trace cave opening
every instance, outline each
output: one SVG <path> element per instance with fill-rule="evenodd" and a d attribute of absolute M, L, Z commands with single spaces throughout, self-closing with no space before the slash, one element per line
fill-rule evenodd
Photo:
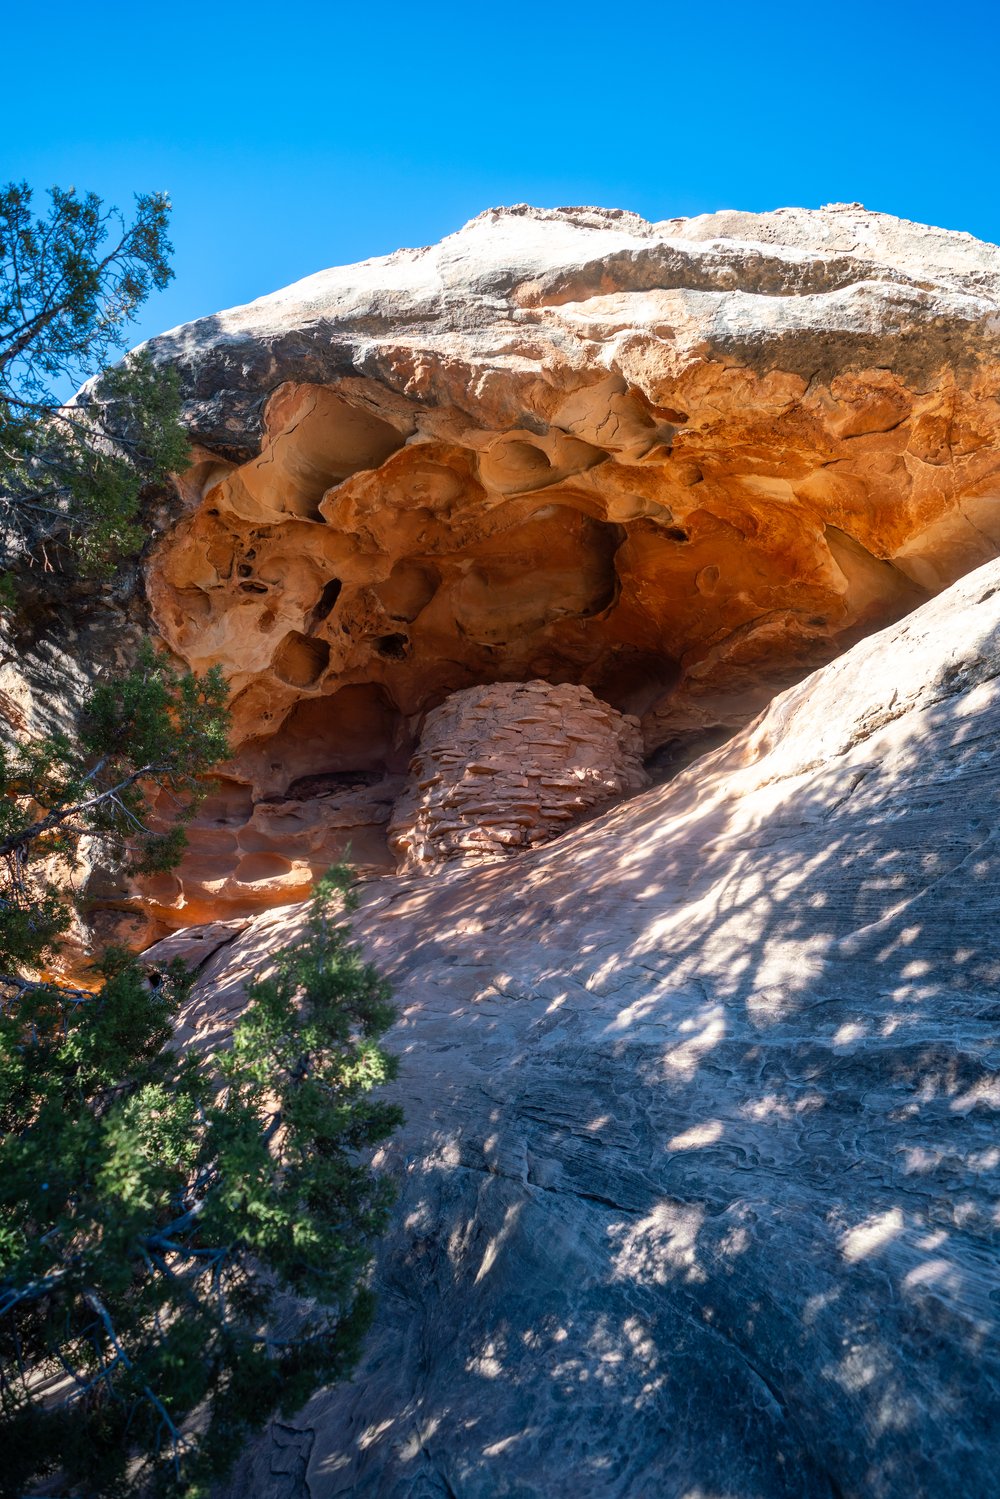
<path fill-rule="evenodd" d="M 867 634 L 893 621 L 1000 547 L 995 481 L 979 480 L 971 497 L 942 496 L 940 470 L 925 495 L 906 453 L 906 423 L 869 437 L 837 429 L 848 388 L 795 425 L 781 408 L 755 409 L 744 393 L 719 416 L 718 396 L 656 404 L 611 377 L 561 397 L 560 423 L 486 433 L 436 414 L 421 434 L 414 410 L 369 383 L 363 392 L 290 385 L 272 398 L 262 453 L 213 482 L 201 502 L 154 551 L 148 576 L 154 616 L 168 646 L 196 669 L 219 663 L 233 686 L 234 755 L 226 773 L 245 789 L 250 805 L 229 857 L 234 909 L 243 886 L 287 893 L 294 870 L 314 870 L 350 846 L 372 872 L 391 870 L 385 830 L 429 716 L 466 689 L 538 682 L 588 689 L 599 703 L 637 721 L 647 775 L 663 781 L 749 722 L 778 693 Z M 239 859 L 293 850 L 293 870 L 277 876 L 277 864 Z M 210 868 L 218 884 L 221 853 Z"/>
<path fill-rule="evenodd" d="M 310 628 L 314 628 L 328 618 L 335 606 L 343 590 L 343 582 L 335 577 L 328 580 L 323 586 L 322 591 L 309 617 Z"/>

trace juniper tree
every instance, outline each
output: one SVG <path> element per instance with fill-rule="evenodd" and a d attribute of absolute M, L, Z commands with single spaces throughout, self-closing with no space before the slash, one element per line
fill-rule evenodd
<path fill-rule="evenodd" d="M 71 868 L 79 841 L 85 835 L 105 844 L 105 858 L 114 858 L 127 846 L 133 871 L 141 874 L 172 866 L 185 846 L 184 826 L 204 793 L 206 772 L 227 753 L 225 682 L 217 668 L 202 678 L 176 672 L 147 642 L 141 649 L 136 667 L 123 676 L 97 684 L 83 706 L 77 733 L 0 741 L 0 970 L 13 981 L 18 968 L 36 970 L 48 960 L 71 919 L 72 907 L 53 879 L 54 867 Z M 152 785 L 170 792 L 173 813 L 169 829 L 156 831 L 151 825 L 147 799 Z"/>
<path fill-rule="evenodd" d="M 278 1410 L 293 1412 L 321 1384 L 345 1375 L 356 1358 L 372 1310 L 363 1275 L 390 1201 L 387 1186 L 368 1166 L 368 1155 L 399 1120 L 395 1107 L 369 1096 L 395 1069 L 377 1042 L 393 1017 L 386 986 L 352 944 L 342 918 L 354 901 L 344 870 L 321 883 L 299 938 L 274 957 L 272 971 L 253 984 L 229 1045 L 214 1056 L 182 1055 L 171 1043 L 172 1025 L 191 981 L 176 963 L 155 974 L 124 951 L 105 954 L 92 991 L 42 982 L 31 972 L 51 953 L 66 919 L 66 899 L 46 874 L 55 853 L 69 858 L 84 833 L 132 846 L 138 864 L 170 864 L 180 841 L 148 832 L 148 801 L 158 787 L 189 805 L 208 766 L 224 752 L 223 683 L 175 673 L 149 650 L 134 672 L 93 692 L 77 745 L 56 735 L 7 749 L 0 765 L 0 952 L 9 970 L 0 981 L 0 1494 L 20 1497 L 45 1478 L 78 1499 L 138 1492 L 197 1493 L 227 1468 L 247 1437 Z"/>
<path fill-rule="evenodd" d="M 293 1411 L 322 1383 L 343 1375 L 355 1359 L 371 1309 L 363 1275 L 387 1209 L 388 1189 L 366 1160 L 397 1122 L 397 1110 L 369 1095 L 394 1069 L 377 1042 L 392 1018 L 386 987 L 352 945 L 342 916 L 354 904 L 345 871 L 322 883 L 299 939 L 275 955 L 220 1056 L 182 1056 L 171 1041 L 190 980 L 177 964 L 155 973 L 123 950 L 106 952 L 87 987 L 73 988 L 44 978 L 72 916 L 66 881 L 84 836 L 146 872 L 175 863 L 208 769 L 226 755 L 225 683 L 178 673 L 148 647 L 132 671 L 93 690 L 76 733 L 0 742 L 0 1495 L 21 1497 L 47 1478 L 76 1499 L 144 1491 L 196 1493 L 226 1468 L 246 1437 L 279 1409 Z M 30 189 L 22 185 L 0 190 L 0 570 L 17 559 L 51 565 L 52 550 L 87 571 L 105 571 L 143 539 L 135 521 L 143 485 L 182 465 L 185 450 L 175 380 L 142 357 L 103 370 L 144 297 L 169 279 L 166 198 L 139 197 L 131 226 L 94 196 L 53 190 L 48 216 L 32 218 Z M 150 803 L 167 790 L 175 815 L 166 832 L 150 822 Z M 62 404 L 56 390 L 92 375 L 98 388 Z"/>
<path fill-rule="evenodd" d="M 137 196 L 131 222 L 92 193 L 52 188 L 47 213 L 36 217 L 29 185 L 14 183 L 0 189 L 0 572 L 19 560 L 50 565 L 66 544 L 76 566 L 87 572 L 107 575 L 121 556 L 138 548 L 143 538 L 136 522 L 142 488 L 182 466 L 188 445 L 179 421 L 178 384 L 173 372 L 157 369 L 146 354 L 133 355 L 107 371 L 108 360 L 124 347 L 127 329 L 151 291 L 164 288 L 170 279 L 167 196 L 157 193 Z M 95 390 L 72 400 L 62 398 L 92 376 L 99 376 Z"/>

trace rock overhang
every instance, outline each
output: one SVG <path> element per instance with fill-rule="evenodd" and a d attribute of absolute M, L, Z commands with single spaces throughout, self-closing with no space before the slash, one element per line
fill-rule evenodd
<path fill-rule="evenodd" d="M 292 856 L 275 833 L 278 805 L 308 802 L 295 789 L 327 778 L 326 801 L 389 785 L 405 771 L 424 717 L 450 694 L 478 684 L 536 679 L 585 686 L 618 711 L 640 716 L 648 756 L 670 758 L 746 722 L 780 689 L 998 552 L 1000 484 L 1000 251 L 969 238 L 844 206 L 652 223 L 613 209 L 491 210 L 436 246 L 322 273 L 272 296 L 162 336 L 151 348 L 179 369 L 197 455 L 181 486 L 185 512 L 150 554 L 146 578 L 156 626 L 174 653 L 197 668 L 220 663 L 232 684 L 235 752 L 226 795 L 271 831 L 231 827 L 207 885 L 238 900 L 297 898 L 316 861 Z"/>

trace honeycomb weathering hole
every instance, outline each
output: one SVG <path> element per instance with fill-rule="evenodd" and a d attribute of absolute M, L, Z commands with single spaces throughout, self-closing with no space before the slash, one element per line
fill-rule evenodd
<path fill-rule="evenodd" d="M 292 630 L 284 638 L 274 658 L 273 668 L 277 676 L 285 683 L 299 687 L 309 687 L 318 681 L 328 666 L 330 658 L 330 645 L 325 641 L 312 638 Z"/>
<path fill-rule="evenodd" d="M 327 619 L 336 604 L 342 590 L 343 585 L 340 579 L 334 578 L 329 580 L 324 584 L 322 592 L 310 615 L 310 624 L 314 626 Z"/>
<path fill-rule="evenodd" d="M 250 518 L 269 519 L 288 515 L 320 520 L 319 505 L 329 489 L 355 473 L 380 466 L 405 440 L 405 432 L 369 409 L 323 386 L 284 385 L 272 396 L 267 410 L 265 439 L 260 457 L 243 466 L 228 482 L 228 500 Z"/>
<path fill-rule="evenodd" d="M 428 563 L 406 559 L 395 564 L 387 579 L 378 585 L 376 592 L 380 603 L 390 618 L 413 622 L 432 600 L 440 582 L 440 575 L 437 569 Z"/>

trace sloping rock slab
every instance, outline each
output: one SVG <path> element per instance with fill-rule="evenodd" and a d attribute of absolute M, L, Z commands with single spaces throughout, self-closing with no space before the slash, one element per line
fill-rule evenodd
<path fill-rule="evenodd" d="M 582 1496 L 592 1499 L 881 1499 L 1000 1494 L 998 1205 L 1000 773 L 1000 564 L 992 564 L 783 695 L 754 726 L 676 779 L 514 863 L 371 886 L 358 929 L 395 986 L 402 1016 L 394 1033 L 407 1124 L 385 1160 L 401 1187 L 393 1228 L 378 1262 L 379 1318 L 359 1374 L 262 1438 L 246 1455 L 231 1494 L 400 1499 Z M 249 929 L 207 969 L 199 1022 L 210 1029 L 214 984 L 227 996 L 272 946 Z"/>

